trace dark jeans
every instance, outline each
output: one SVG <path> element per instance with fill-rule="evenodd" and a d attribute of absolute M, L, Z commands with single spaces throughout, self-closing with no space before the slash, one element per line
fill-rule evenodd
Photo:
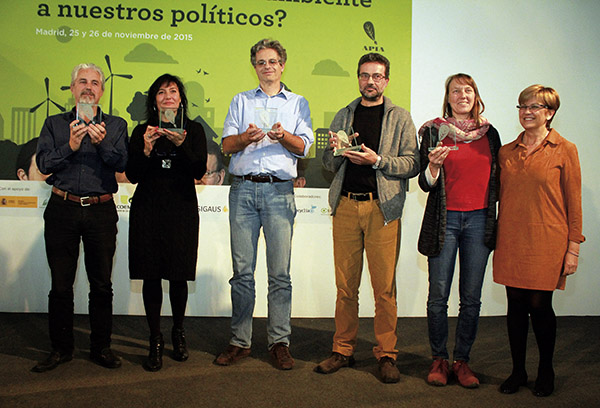
<path fill-rule="evenodd" d="M 80 241 L 83 240 L 85 266 L 90 287 L 89 298 L 89 311 L 91 331 L 90 340 L 90 349 L 95 352 L 109 346 L 112 328 L 112 293 L 111 273 L 116 244 L 117 223 L 118 218 L 115 205 L 113 201 L 83 207 L 77 203 L 64 200 L 56 195 L 52 194 L 44 214 L 45 226 L 44 232 L 47 257 L 51 272 L 52 284 L 49 296 L 49 332 L 53 350 L 69 353 L 74 349 L 73 325 L 74 301 L 73 287 L 78 263 Z"/>

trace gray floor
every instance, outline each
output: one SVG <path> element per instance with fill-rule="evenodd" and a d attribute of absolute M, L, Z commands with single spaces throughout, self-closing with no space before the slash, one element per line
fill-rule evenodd
<path fill-rule="evenodd" d="M 502 395 L 496 389 L 510 372 L 511 366 L 504 317 L 481 318 L 479 334 L 471 355 L 471 365 L 483 384 L 476 390 L 466 390 L 453 381 L 446 387 L 433 387 L 424 382 L 430 362 L 425 318 L 401 318 L 398 325 L 399 341 L 398 365 L 401 373 L 401 383 L 384 385 L 377 379 L 377 364 L 371 353 L 374 342 L 371 319 L 361 319 L 359 341 L 356 353 L 357 365 L 330 375 L 315 374 L 312 370 L 319 361 L 329 355 L 334 327 L 333 319 L 293 319 L 292 352 L 297 364 L 292 371 L 282 372 L 271 367 L 266 349 L 265 319 L 255 319 L 253 354 L 235 366 L 219 367 L 212 364 L 215 355 L 227 345 L 229 318 L 187 318 L 186 323 L 191 358 L 184 364 L 169 358 L 170 345 L 168 341 L 163 369 L 155 373 L 145 372 L 141 366 L 147 352 L 147 329 L 144 316 L 116 316 L 114 322 L 113 349 L 123 358 L 123 368 L 107 370 L 89 361 L 87 351 L 89 328 L 87 316 L 76 316 L 76 358 L 48 373 L 39 374 L 28 371 L 48 350 L 46 314 L 22 314 L 0 313 L 0 407 L 237 407 L 503 407 L 591 407 L 600 405 L 600 317 L 559 317 L 555 358 L 556 392 L 549 398 L 535 398 L 527 387 L 512 395 Z M 529 389 L 534 384 L 537 364 L 537 351 L 534 338 L 530 332 L 528 353 Z M 163 333 L 170 333 L 170 318 L 163 319 Z M 451 334 L 456 320 L 451 319 Z"/>

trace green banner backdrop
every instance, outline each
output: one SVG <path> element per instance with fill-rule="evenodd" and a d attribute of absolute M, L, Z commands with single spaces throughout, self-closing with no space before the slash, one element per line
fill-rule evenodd
<path fill-rule="evenodd" d="M 15 162 L 20 146 L 38 135 L 46 117 L 72 108 L 74 101 L 69 89 L 71 69 L 80 62 L 93 62 L 103 69 L 107 78 L 106 87 L 101 103 L 104 111 L 121 116 L 128 121 L 131 130 L 143 119 L 143 106 L 148 88 L 155 78 L 166 72 L 180 76 L 185 84 L 190 105 L 190 117 L 204 124 L 207 134 L 219 143 L 223 124 L 231 98 L 237 93 L 258 86 L 255 73 L 250 63 L 250 47 L 263 37 L 280 40 L 289 55 L 282 81 L 293 91 L 306 97 L 310 105 L 316 142 L 306 163 L 307 187 L 329 187 L 321 172 L 320 155 L 327 138 L 326 132 L 335 112 L 359 95 L 356 77 L 356 64 L 361 55 L 371 51 L 383 53 L 391 62 L 391 81 L 386 93 L 397 104 L 410 109 L 411 25 L 411 0 L 238 0 L 206 2 L 188 0 L 170 1 L 48 1 L 43 3 L 27 0 L 13 4 L 3 4 L 0 20 L 0 74 L 3 79 L 3 96 L 0 100 L 0 179 L 16 179 Z"/>

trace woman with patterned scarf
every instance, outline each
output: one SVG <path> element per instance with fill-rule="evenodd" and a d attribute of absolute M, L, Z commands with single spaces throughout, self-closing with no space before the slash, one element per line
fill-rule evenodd
<path fill-rule="evenodd" d="M 446 385 L 450 371 L 447 348 L 448 330 L 447 308 L 457 256 L 459 252 L 460 277 L 459 282 L 459 312 L 454 345 L 452 370 L 458 381 L 464 388 L 477 388 L 480 382 L 468 365 L 470 351 L 476 336 L 479 318 L 481 290 L 488 258 L 495 245 L 496 225 L 496 205 L 498 189 L 498 172 L 497 157 L 501 144 L 498 132 L 481 114 L 485 107 L 475 82 L 470 75 L 460 73 L 450 76 L 446 81 L 442 117 L 427 122 L 419 129 L 421 169 L 418 181 L 422 190 L 428 193 L 428 197 L 418 243 L 418 251 L 428 257 L 429 291 L 427 306 L 428 328 L 433 360 L 427 379 L 429 384 L 440 386 Z"/>

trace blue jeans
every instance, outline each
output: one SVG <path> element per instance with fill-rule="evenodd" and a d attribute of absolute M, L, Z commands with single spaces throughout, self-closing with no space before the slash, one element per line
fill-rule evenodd
<path fill-rule="evenodd" d="M 460 276 L 459 285 L 459 312 L 455 335 L 454 360 L 461 360 L 468 362 L 471 348 L 476 338 L 481 302 L 481 290 L 490 249 L 484 245 L 484 234 L 487 209 L 471 211 L 447 211 L 447 223 L 444 246 L 438 256 L 428 258 L 429 270 L 429 293 L 427 305 L 428 326 L 430 343 L 433 357 L 448 359 L 449 357 L 446 345 L 448 337 L 448 321 L 447 316 L 448 300 L 455 268 L 457 251 L 459 254 Z"/>
<path fill-rule="evenodd" d="M 292 181 L 268 183 L 256 183 L 235 177 L 230 187 L 229 200 L 230 237 L 233 269 L 233 276 L 229 282 L 231 286 L 232 312 L 231 328 L 233 336 L 229 344 L 244 348 L 251 348 L 252 320 L 255 302 L 255 282 L 254 277 L 257 255 L 257 245 L 261 227 L 265 238 L 268 279 L 268 317 L 267 332 L 269 349 L 275 344 L 282 342 L 289 346 L 292 290 L 290 274 L 291 243 L 296 209 Z"/>

